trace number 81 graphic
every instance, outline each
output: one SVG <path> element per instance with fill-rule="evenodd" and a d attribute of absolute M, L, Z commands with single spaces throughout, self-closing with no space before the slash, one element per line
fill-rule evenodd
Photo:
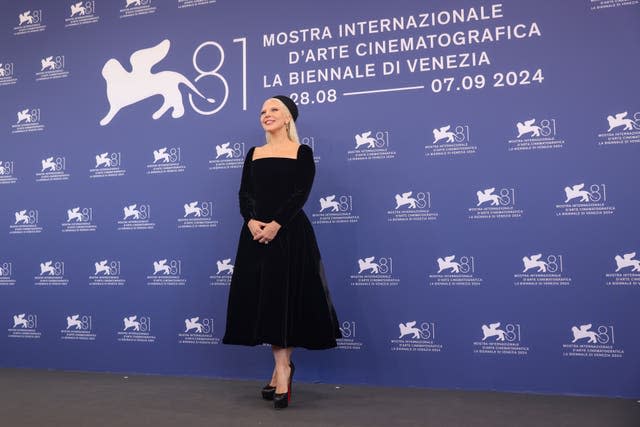
<path fill-rule="evenodd" d="M 193 94 L 188 94 L 190 105 L 196 112 L 202 115 L 212 115 L 218 112 L 225 106 L 229 96 L 229 85 L 226 78 L 219 72 L 223 65 L 225 60 L 225 53 L 223 47 L 218 43 L 214 41 L 206 41 L 198 46 L 194 52 L 192 59 L 193 65 L 198 74 L 194 80 L 197 82 L 207 77 L 214 78 L 221 82 L 224 88 L 224 95 L 221 101 L 215 100 L 216 107 L 211 110 L 203 110 L 196 106 L 193 99 Z M 206 47 L 212 47 L 219 52 L 219 59 L 216 66 L 213 69 L 205 70 L 201 68 L 198 62 L 198 58 L 202 50 Z M 242 76 L 243 94 L 243 110 L 246 110 L 246 38 L 233 39 L 234 43 L 238 42 L 242 43 L 242 64 L 243 72 Z"/>

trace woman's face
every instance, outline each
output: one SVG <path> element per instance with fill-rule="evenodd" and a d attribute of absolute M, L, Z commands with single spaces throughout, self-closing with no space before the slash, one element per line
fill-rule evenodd
<path fill-rule="evenodd" d="M 275 99 L 267 99 L 263 105 L 260 114 L 260 121 L 263 128 L 266 132 L 274 133 L 283 128 L 290 119 L 288 112 L 281 102 Z"/>

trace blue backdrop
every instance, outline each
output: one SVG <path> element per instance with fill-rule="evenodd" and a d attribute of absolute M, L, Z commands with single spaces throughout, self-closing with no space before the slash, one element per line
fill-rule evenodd
<path fill-rule="evenodd" d="M 639 80 L 640 9 L 636 0 L 521 1 L 341 2 L 192 0 L 50 1 L 2 2 L 0 18 L 0 192 L 1 205 L 0 288 L 0 366 L 258 378 L 267 377 L 272 363 L 269 349 L 222 346 L 228 288 L 241 222 L 236 198 L 243 158 L 248 149 L 265 141 L 257 117 L 263 99 L 275 94 L 289 94 L 301 106 L 298 128 L 303 141 L 314 149 L 318 175 L 305 209 L 315 226 L 344 336 L 337 350 L 295 353 L 301 380 L 311 381 L 640 397 L 639 339 L 640 241 L 637 229 L 640 128 Z"/>

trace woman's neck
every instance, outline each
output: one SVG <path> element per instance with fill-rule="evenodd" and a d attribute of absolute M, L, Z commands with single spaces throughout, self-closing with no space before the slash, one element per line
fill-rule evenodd
<path fill-rule="evenodd" d="M 270 134 L 270 136 L 268 142 L 269 145 L 278 146 L 286 144 L 291 142 L 288 137 L 288 136 L 285 131 L 278 131 L 280 132 Z"/>

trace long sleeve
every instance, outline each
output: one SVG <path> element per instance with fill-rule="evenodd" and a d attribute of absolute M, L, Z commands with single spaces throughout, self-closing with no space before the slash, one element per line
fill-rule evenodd
<path fill-rule="evenodd" d="M 306 145 L 301 145 L 299 148 L 296 170 L 295 185 L 293 192 L 278 210 L 274 216 L 274 220 L 282 226 L 284 226 L 291 221 L 302 208 L 307 200 L 312 186 L 315 174 L 315 164 L 312 149 Z"/>
<path fill-rule="evenodd" d="M 251 174 L 251 165 L 254 149 L 256 147 L 252 147 L 248 152 L 245 159 L 242 172 L 241 185 L 240 184 L 239 197 L 240 211 L 246 223 L 247 222 L 256 216 L 254 191 Z"/>

